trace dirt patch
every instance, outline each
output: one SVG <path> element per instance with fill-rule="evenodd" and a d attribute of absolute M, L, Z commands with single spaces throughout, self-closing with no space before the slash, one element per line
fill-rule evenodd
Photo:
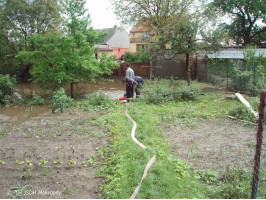
<path fill-rule="evenodd" d="M 239 167 L 247 170 L 251 170 L 253 166 L 254 153 L 256 140 L 256 127 L 253 128 L 245 126 L 239 122 L 226 119 L 222 119 L 218 121 L 213 121 L 206 120 L 198 121 L 194 127 L 184 127 L 184 126 L 165 128 L 165 135 L 171 145 L 173 153 L 183 160 L 191 164 L 197 169 L 209 169 L 222 172 L 228 167 Z"/>
<path fill-rule="evenodd" d="M 99 192 L 102 180 L 97 174 L 101 166 L 102 148 L 108 144 L 107 129 L 92 125 L 89 121 L 98 118 L 103 113 L 77 111 L 69 113 L 55 114 L 47 113 L 42 116 L 34 117 L 0 135 L 0 158 L 2 165 L 0 162 L 0 198 L 13 198 L 17 197 L 24 198 L 87 198 L 91 198 L 96 199 L 103 197 Z M 4 122 L 4 117 L 1 118 Z"/>

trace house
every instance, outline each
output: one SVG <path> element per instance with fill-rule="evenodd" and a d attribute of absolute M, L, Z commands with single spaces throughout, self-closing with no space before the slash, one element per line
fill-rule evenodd
<path fill-rule="evenodd" d="M 133 27 L 130 31 L 129 38 L 129 51 L 132 53 L 136 53 L 140 51 L 141 50 L 145 50 L 150 44 L 152 40 L 152 37 L 147 27 L 143 23 L 139 22 L 138 24 Z"/>
<path fill-rule="evenodd" d="M 100 55 L 104 53 L 108 54 L 112 54 L 116 55 L 116 59 L 121 59 L 126 52 L 129 51 L 129 43 L 128 32 L 116 26 L 113 27 L 115 28 L 109 28 L 98 30 L 98 31 L 102 32 L 106 32 L 109 34 L 104 37 L 104 43 L 94 45 L 96 46 L 94 47 L 98 49 L 98 55 Z"/>
<path fill-rule="evenodd" d="M 113 49 L 111 49 L 109 45 L 105 44 L 96 44 L 95 43 L 94 48 L 96 48 L 98 51 L 95 56 L 97 60 L 102 54 L 110 55 L 113 55 L 114 53 L 113 54 Z"/>

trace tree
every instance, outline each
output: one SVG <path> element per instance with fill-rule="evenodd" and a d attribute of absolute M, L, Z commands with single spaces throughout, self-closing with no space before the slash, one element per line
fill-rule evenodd
<path fill-rule="evenodd" d="M 206 0 L 191 0 L 187 1 L 173 0 L 167 0 L 163 1 L 159 0 L 153 0 L 149 1 L 145 0 L 128 0 L 124 1 L 120 0 L 113 0 L 116 11 L 115 12 L 122 20 L 125 23 L 131 24 L 139 22 L 144 24 L 144 25 L 156 38 L 150 46 L 150 51 L 153 60 L 158 55 L 165 55 L 168 51 L 166 51 L 167 45 L 173 52 L 181 54 L 186 54 L 186 67 L 188 84 L 190 84 L 189 57 L 189 54 L 195 53 L 199 50 L 212 48 L 218 44 L 214 38 L 214 37 L 218 32 L 213 31 L 209 28 L 206 28 L 208 23 L 206 22 L 210 13 L 205 12 Z M 206 30 L 210 30 L 209 34 Z"/>
<path fill-rule="evenodd" d="M 242 43 L 241 40 L 243 40 L 243 45 L 254 44 L 258 44 L 266 40 L 266 29 L 265 22 L 266 5 L 264 0 L 240 0 L 242 1 L 236 0 L 214 0 L 210 5 L 219 11 L 223 14 L 228 14 L 232 21 L 231 23 L 224 24 L 224 28 L 228 29 L 229 36 L 237 40 L 238 43 Z"/>
<path fill-rule="evenodd" d="M 30 65 L 26 65 L 20 60 L 16 60 L 15 56 L 21 51 L 30 49 L 31 47 L 27 45 L 27 40 L 34 34 L 43 34 L 50 31 L 59 31 L 61 27 L 62 18 L 61 17 L 62 8 L 59 0 L 0 0 L 0 61 L 0 71 L 3 73 L 15 73 L 7 69 L 15 68 L 13 69 L 21 72 L 30 70 Z"/>
<path fill-rule="evenodd" d="M 102 57 L 99 63 L 95 58 L 95 51 L 94 47 L 95 42 L 99 40 L 101 36 L 89 26 L 89 16 L 83 6 L 85 1 L 67 0 L 65 2 L 67 22 L 66 20 L 67 34 L 64 35 L 52 33 L 41 35 L 42 34 L 37 34 L 31 37 L 28 43 L 28 45 L 32 47 L 33 51 L 24 51 L 19 54 L 19 58 L 22 58 L 25 63 L 32 63 L 32 68 L 30 72 L 33 76 L 35 82 L 42 83 L 42 85 L 48 86 L 56 89 L 69 83 L 71 87 L 71 97 L 73 98 L 74 95 L 73 88 L 74 83 L 83 82 L 91 82 L 99 79 L 101 74 L 111 74 L 111 68 L 117 67 L 118 63 L 114 62 L 115 57 L 102 56 Z"/>
<path fill-rule="evenodd" d="M 193 0 L 181 1 L 183 0 L 147 0 L 112 0 L 116 15 L 121 19 L 122 23 L 130 25 L 134 25 L 140 22 L 144 22 L 147 27 L 153 34 L 157 34 L 160 30 L 160 27 L 164 26 L 169 21 L 171 17 L 175 15 L 179 15 L 186 11 L 189 6 Z"/>
<path fill-rule="evenodd" d="M 197 54 L 200 52 L 212 51 L 216 51 L 220 48 L 223 37 L 223 31 L 215 27 L 215 21 L 211 22 L 211 16 L 206 9 L 203 4 L 199 8 L 194 7 L 193 12 L 188 12 L 184 14 L 177 16 L 173 16 L 169 22 L 163 27 L 161 33 L 158 37 L 160 38 L 151 48 L 155 45 L 161 47 L 168 45 L 171 49 L 170 53 L 175 54 L 186 54 L 186 65 L 187 81 L 190 86 L 190 69 L 189 56 L 192 54 Z M 162 52 L 165 52 L 165 49 L 162 49 Z"/>

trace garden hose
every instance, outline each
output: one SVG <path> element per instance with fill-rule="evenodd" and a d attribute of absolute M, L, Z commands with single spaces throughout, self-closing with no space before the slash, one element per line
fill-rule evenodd
<path fill-rule="evenodd" d="M 137 123 L 132 119 L 128 113 L 128 108 L 130 104 L 128 102 L 126 105 L 126 109 L 125 113 L 129 120 L 130 118 L 131 122 L 132 120 L 133 126 L 131 133 L 131 136 L 132 140 L 142 148 L 145 149 L 149 149 L 153 151 L 154 152 L 154 156 L 150 159 L 146 166 L 142 177 L 141 180 L 135 189 L 133 193 L 130 198 L 131 199 L 135 199 L 135 198 L 139 191 L 143 180 L 145 179 L 148 173 L 148 171 L 155 161 L 156 159 L 156 152 L 152 149 L 146 146 L 140 142 L 139 142 L 135 136 L 135 132 L 137 127 Z"/>

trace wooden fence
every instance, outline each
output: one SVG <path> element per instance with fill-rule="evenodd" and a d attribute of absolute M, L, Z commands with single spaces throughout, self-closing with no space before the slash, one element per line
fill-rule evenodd
<path fill-rule="evenodd" d="M 142 77 L 149 78 L 150 76 L 150 63 L 131 63 L 131 68 L 133 69 L 136 76 L 140 76 Z M 126 68 L 126 63 L 122 63 L 119 69 L 113 70 L 113 72 L 112 76 L 124 76 L 126 75 L 126 71 L 127 67 Z"/>

